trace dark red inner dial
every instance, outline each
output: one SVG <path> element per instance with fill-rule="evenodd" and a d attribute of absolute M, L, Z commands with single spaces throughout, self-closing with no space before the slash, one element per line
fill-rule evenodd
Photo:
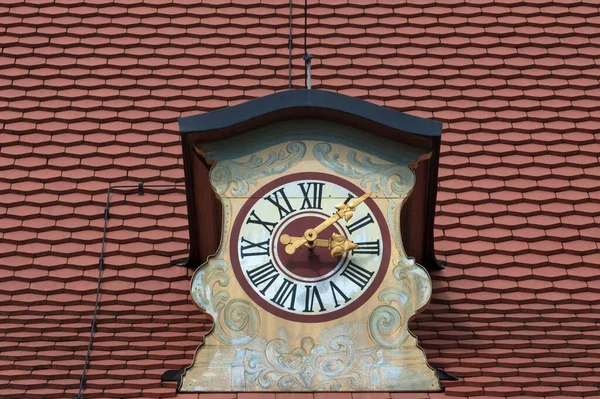
<path fill-rule="evenodd" d="M 277 262 L 279 267 L 284 271 L 287 270 L 297 276 L 311 278 L 316 278 L 320 276 L 324 276 L 334 269 L 335 269 L 346 256 L 338 257 L 331 256 L 330 249 L 323 247 L 308 248 L 305 246 L 298 248 L 294 254 L 290 255 L 285 252 L 285 245 L 280 242 L 281 235 L 286 234 L 293 237 L 302 237 L 307 229 L 314 228 L 324 221 L 328 216 L 319 217 L 314 215 L 304 215 L 298 214 L 291 222 L 282 229 L 275 232 L 273 239 L 277 241 L 276 246 L 277 258 L 282 262 Z M 318 239 L 330 239 L 333 233 L 345 235 L 342 229 L 336 224 L 328 227 L 322 232 L 318 234 Z"/>

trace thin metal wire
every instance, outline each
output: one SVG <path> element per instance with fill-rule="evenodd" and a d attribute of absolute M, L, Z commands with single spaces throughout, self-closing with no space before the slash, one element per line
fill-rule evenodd
<path fill-rule="evenodd" d="M 307 30 L 308 6 L 308 0 L 305 0 L 304 13 L 305 18 L 304 25 L 304 52 L 306 55 L 307 51 Z"/>
<path fill-rule="evenodd" d="M 308 0 L 305 0 L 304 9 L 304 15 L 305 19 L 304 24 L 304 53 L 303 58 L 305 62 L 305 87 L 310 90 L 312 86 L 311 77 L 311 65 L 312 55 L 308 53 L 307 44 L 307 29 L 308 21 L 307 23 L 308 17 Z"/>
<path fill-rule="evenodd" d="M 101 282 L 104 268 L 104 256 L 106 244 L 106 239 L 107 227 L 109 216 L 109 212 L 111 188 L 110 185 L 107 191 L 107 196 L 104 214 L 104 221 L 102 242 L 100 255 L 98 265 L 98 278 L 94 311 L 93 318 L 91 324 L 90 334 L 85 362 L 80 381 L 78 393 L 75 397 L 75 399 L 83 399 L 82 393 L 85 388 L 87 371 L 89 367 L 90 358 L 94 335 L 95 335 L 97 318 L 99 307 L 99 302 Z"/>
<path fill-rule="evenodd" d="M 83 368 L 79 386 L 78 392 L 74 397 L 74 399 L 84 399 L 82 394 L 85 389 L 87 372 L 90 363 L 90 359 L 94 336 L 96 331 L 97 323 L 97 318 L 99 310 L 99 306 L 100 290 L 104 268 L 104 258 L 106 246 L 107 229 L 108 221 L 110 217 L 110 201 L 111 191 L 114 189 L 135 189 L 135 194 L 141 185 L 123 185 L 121 186 L 108 186 L 107 193 L 106 203 L 104 211 L 104 221 L 102 241 L 98 264 L 98 276 L 94 312 L 91 324 L 90 334 L 84 367 Z M 144 185 L 142 183 L 141 187 L 150 188 L 180 188 L 179 184 L 175 183 L 170 185 L 166 184 Z"/>
<path fill-rule="evenodd" d="M 292 4 L 293 0 L 289 0 L 289 27 L 288 50 L 288 79 L 289 83 L 288 85 L 288 89 L 292 90 L 292 53 L 293 41 L 292 32 L 293 8 Z"/>

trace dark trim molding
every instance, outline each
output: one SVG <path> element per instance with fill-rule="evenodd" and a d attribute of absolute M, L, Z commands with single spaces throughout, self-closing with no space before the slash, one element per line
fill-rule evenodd
<path fill-rule="evenodd" d="M 198 115 L 179 118 L 180 134 L 206 132 L 230 128 L 248 121 L 284 111 L 293 109 L 299 111 L 304 108 L 321 109 L 350 115 L 392 129 L 415 135 L 430 137 L 440 137 L 442 129 L 442 123 L 434 120 L 417 117 L 377 105 L 367 101 L 328 91 L 299 89 L 280 92 L 230 107 Z M 294 112 L 299 115 L 303 113 Z"/>

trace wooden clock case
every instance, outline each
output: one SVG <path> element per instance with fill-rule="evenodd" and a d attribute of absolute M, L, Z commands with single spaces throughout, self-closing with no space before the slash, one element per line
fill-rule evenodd
<path fill-rule="evenodd" d="M 426 306 L 431 294 L 431 280 L 424 268 L 434 270 L 441 267 L 433 252 L 433 229 L 441 126 L 439 122 L 408 115 L 336 93 L 314 90 L 293 90 L 275 94 L 210 113 L 180 119 L 185 172 L 190 232 L 190 254 L 187 266 L 195 269 L 206 261 L 193 275 L 191 291 L 193 300 L 215 319 L 215 327 L 197 351 L 192 365 L 185 369 L 179 384 L 180 391 L 393 391 L 439 391 L 439 380 L 408 328 L 408 321 Z M 334 321 L 307 323 L 285 320 L 259 306 L 242 289 L 232 269 L 232 258 L 229 253 L 232 224 L 241 206 L 232 204 L 268 183 L 267 176 L 304 172 L 303 165 L 315 166 L 317 171 L 342 176 L 348 170 L 338 164 L 338 160 L 350 160 L 357 156 L 375 169 L 367 174 L 383 184 L 372 183 L 380 193 L 378 208 L 387 213 L 393 240 L 392 258 L 381 286 L 361 308 Z M 259 165 L 256 173 L 246 180 L 244 165 L 252 165 L 251 158 L 260 161 L 274 154 L 283 163 L 267 172 Z M 352 177 L 353 172 L 345 176 L 357 186 L 367 186 L 366 180 Z M 253 142 L 258 142 L 255 153 L 248 149 Z M 297 146 L 303 148 L 298 159 Z M 319 154 L 324 145 L 330 149 Z"/>

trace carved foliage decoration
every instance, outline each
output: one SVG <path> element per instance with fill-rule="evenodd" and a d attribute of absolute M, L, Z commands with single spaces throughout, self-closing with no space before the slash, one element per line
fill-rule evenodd
<path fill-rule="evenodd" d="M 328 347 L 321 345 L 315 345 L 313 338 L 307 337 L 301 340 L 301 346 L 290 350 L 286 342 L 281 339 L 274 339 L 267 343 L 265 352 L 249 351 L 246 357 L 246 370 L 250 382 L 256 382 L 263 389 L 279 389 L 285 391 L 337 390 L 344 389 L 366 390 L 371 386 L 374 370 L 373 366 L 381 359 L 381 354 L 374 349 L 357 352 L 353 343 L 347 336 L 339 336 L 331 340 Z"/>
<path fill-rule="evenodd" d="M 214 318 L 214 336 L 222 342 L 232 345 L 240 345 L 250 342 L 257 336 L 260 324 L 260 317 L 256 308 L 248 300 L 238 299 L 230 299 L 230 295 L 226 288 L 230 283 L 226 270 L 229 266 L 224 260 L 212 260 L 200 270 L 194 279 L 192 290 L 193 297 L 204 310 Z"/>
<path fill-rule="evenodd" d="M 407 166 L 391 164 L 380 164 L 373 162 L 369 156 L 365 155 L 359 156 L 355 150 L 348 151 L 346 159 L 340 159 L 340 153 L 333 151 L 330 143 L 320 143 L 314 146 L 313 153 L 315 157 L 319 162 L 333 171 L 347 177 L 357 179 L 361 179 L 361 186 L 375 193 L 381 191 L 387 196 L 397 195 L 398 196 L 406 196 L 414 184 L 414 174 Z"/>
<path fill-rule="evenodd" d="M 298 163 L 303 158 L 306 153 L 306 145 L 301 142 L 290 142 L 284 150 L 273 150 L 264 155 L 252 155 L 247 161 L 225 160 L 218 163 L 211 168 L 210 175 L 210 180 L 218 194 L 224 194 L 232 186 L 231 194 L 235 196 L 242 196 L 248 194 L 250 184 L 257 185 L 257 179 L 277 174 L 281 174 Z"/>

